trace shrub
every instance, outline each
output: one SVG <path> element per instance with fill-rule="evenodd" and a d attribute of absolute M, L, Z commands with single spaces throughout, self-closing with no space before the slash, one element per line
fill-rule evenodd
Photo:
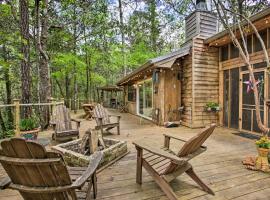
<path fill-rule="evenodd" d="M 269 141 L 268 137 L 264 136 L 265 137 L 262 137 L 258 140 L 255 142 L 257 146 L 257 147 L 261 148 L 270 149 L 270 139 Z"/>
<path fill-rule="evenodd" d="M 39 127 L 37 120 L 34 118 L 25 118 L 27 119 L 22 119 L 20 122 L 20 130 L 22 131 L 26 131 L 33 130 Z"/>

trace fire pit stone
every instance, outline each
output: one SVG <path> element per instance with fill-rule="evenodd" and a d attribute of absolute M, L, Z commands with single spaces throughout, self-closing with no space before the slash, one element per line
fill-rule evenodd
<path fill-rule="evenodd" d="M 80 153 L 80 147 L 82 140 L 83 139 L 78 139 L 76 140 L 54 146 L 51 148 L 63 154 L 66 162 L 69 166 L 80 167 L 86 167 L 91 161 L 91 155 L 84 155 Z M 103 154 L 103 158 L 100 164 L 99 168 L 114 162 L 117 159 L 122 157 L 128 153 L 127 144 L 127 142 L 109 138 L 104 138 L 105 145 L 109 147 L 102 150 Z"/>

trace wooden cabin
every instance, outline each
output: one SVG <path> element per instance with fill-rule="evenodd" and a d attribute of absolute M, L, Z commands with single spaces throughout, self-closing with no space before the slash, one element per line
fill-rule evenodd
<path fill-rule="evenodd" d="M 205 40 L 205 43 L 210 47 L 215 47 L 219 49 L 219 102 L 222 107 L 223 108 L 219 114 L 219 120 L 220 124 L 226 127 L 236 129 L 245 132 L 257 133 L 260 132 L 256 122 L 255 111 L 255 106 L 253 92 L 248 92 L 247 89 L 248 85 L 246 84 L 249 79 L 249 74 L 248 70 L 239 54 L 238 50 L 232 43 L 227 31 L 223 31 Z M 266 103 L 270 97 L 269 72 L 267 72 L 264 54 L 260 43 L 250 27 L 246 25 L 247 33 L 246 41 L 251 63 L 252 63 L 256 80 L 260 81 L 258 86 L 261 91 L 260 105 L 262 119 L 265 125 L 270 126 L 270 113 Z M 270 7 L 254 15 L 250 19 L 256 27 L 260 34 L 268 51 L 269 56 L 270 54 Z"/>
<path fill-rule="evenodd" d="M 167 121 L 176 121 L 181 120 L 183 125 L 193 128 L 201 127 L 214 122 L 229 128 L 233 128 L 239 130 L 254 132 L 258 131 L 255 118 L 255 108 L 252 94 L 247 94 L 243 92 L 248 88 L 242 82 L 249 79 L 248 73 L 238 52 L 236 47 L 232 44 L 227 31 L 218 33 L 218 27 L 217 16 L 213 13 L 204 9 L 197 9 L 186 18 L 186 40 L 182 47 L 176 51 L 160 57 L 152 59 L 142 66 L 120 80 L 116 85 L 124 86 L 125 99 L 129 112 L 153 121 L 160 125 Z M 256 78 L 263 79 L 264 83 L 268 86 L 268 77 L 263 60 L 264 57 L 258 41 L 251 32 L 247 38 L 251 59 L 256 69 Z M 250 19 L 259 30 L 268 48 L 270 48 L 269 36 L 270 16 L 270 7 L 250 18 Z M 218 103 L 221 108 L 219 112 L 214 112 L 206 110 L 206 104 L 210 102 Z M 270 121 L 267 108 L 264 101 L 262 100 L 262 109 L 261 113 L 265 123 Z M 264 99 L 269 98 L 270 94 L 268 90 L 269 87 L 264 87 Z"/>

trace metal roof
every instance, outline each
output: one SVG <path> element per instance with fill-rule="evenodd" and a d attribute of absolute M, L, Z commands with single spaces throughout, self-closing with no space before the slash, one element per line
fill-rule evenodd
<path fill-rule="evenodd" d="M 145 70 L 152 66 L 154 66 L 154 68 L 170 68 L 174 63 L 176 59 L 184 56 L 189 54 L 190 53 L 190 49 L 192 45 L 192 44 L 190 41 L 185 43 L 179 49 L 175 51 L 162 56 L 157 57 L 152 59 L 150 59 L 144 64 L 140 67 L 135 70 L 126 76 L 121 79 L 121 80 L 117 82 L 117 85 L 121 85 L 132 77 Z"/>

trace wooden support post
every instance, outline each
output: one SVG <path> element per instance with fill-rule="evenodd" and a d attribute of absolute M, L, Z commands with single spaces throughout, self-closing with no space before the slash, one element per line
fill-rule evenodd
<path fill-rule="evenodd" d="M 142 168 L 143 150 L 141 148 L 136 146 L 137 152 L 137 164 L 136 177 L 136 181 L 138 184 L 142 184 Z"/>
<path fill-rule="evenodd" d="M 14 111 L 15 115 L 15 119 L 14 117 L 15 125 L 15 136 L 18 137 L 20 136 L 20 126 L 19 128 L 20 124 L 20 101 L 19 99 L 15 99 L 13 100 L 15 107 L 15 113 Z"/>
<path fill-rule="evenodd" d="M 169 149 L 170 143 L 170 137 L 169 137 L 165 135 L 164 142 L 164 147 L 168 149 Z"/>

